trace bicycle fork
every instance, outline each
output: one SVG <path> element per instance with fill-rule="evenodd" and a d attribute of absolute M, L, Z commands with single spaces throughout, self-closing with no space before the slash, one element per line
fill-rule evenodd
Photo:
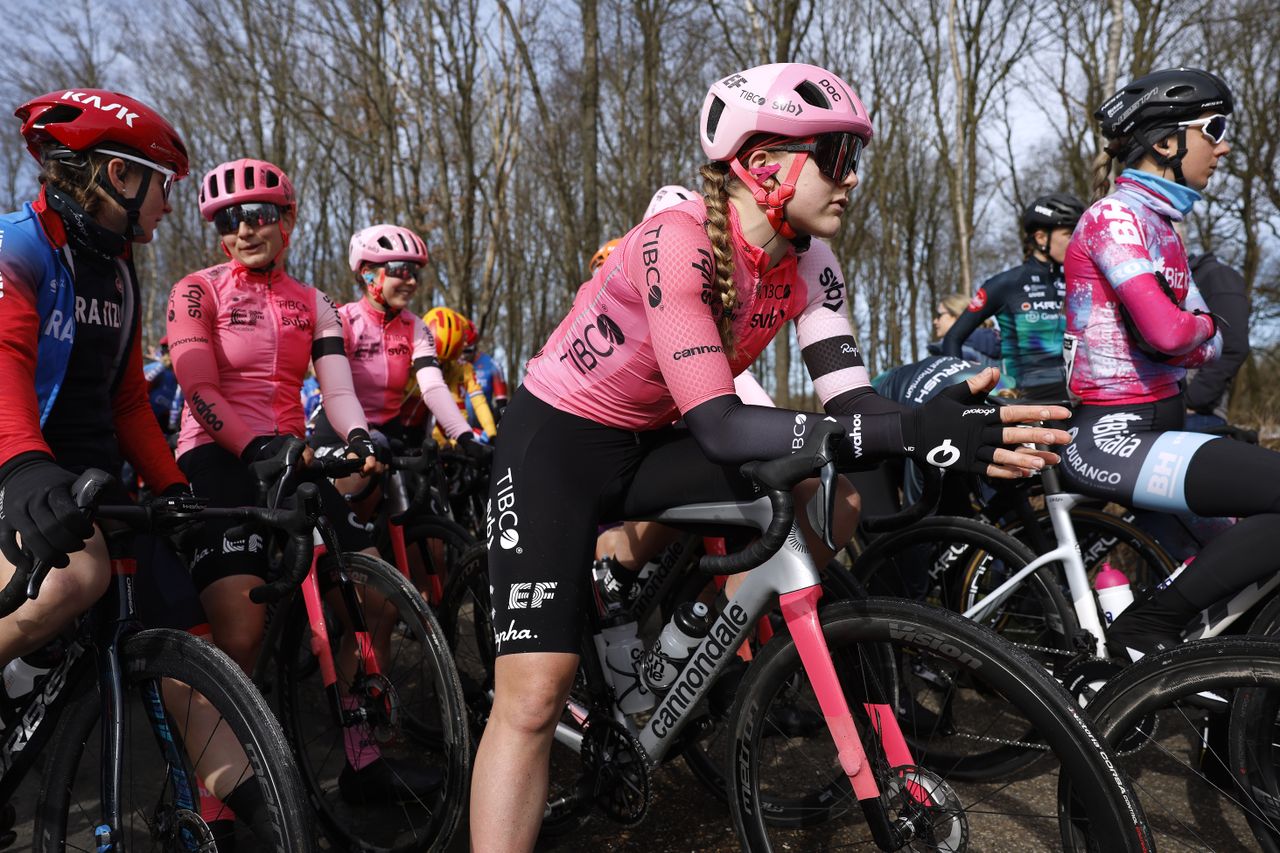
<path fill-rule="evenodd" d="M 818 619 L 817 602 L 821 594 L 821 586 L 814 586 L 783 594 L 779 598 L 782 612 L 837 749 L 839 761 L 861 806 L 875 842 L 883 850 L 896 850 L 902 846 L 902 832 L 892 823 L 880 799 L 880 790 L 856 727 Z M 881 741 L 885 755 L 891 767 L 915 765 L 893 709 L 889 704 L 866 701 L 864 707 Z M 909 783 L 906 787 L 910 795 L 924 804 L 930 803 L 927 793 L 917 785 Z"/>
<path fill-rule="evenodd" d="M 331 698 L 331 706 L 338 711 L 337 718 L 343 726 L 364 722 L 358 712 L 344 709 L 335 658 L 318 578 L 318 561 L 328 550 L 317 531 L 310 569 L 301 586 L 310 629 L 310 648 L 318 663 L 323 683 Z M 348 577 L 338 551 L 333 551 L 338 561 L 338 590 L 349 618 L 349 628 L 352 632 L 356 646 L 357 666 L 350 685 L 353 696 L 363 680 L 375 685 L 380 681 L 381 672 L 370 631 L 365 621 L 361 603 Z M 381 699 L 381 688 L 373 686 L 370 694 L 376 701 Z"/>

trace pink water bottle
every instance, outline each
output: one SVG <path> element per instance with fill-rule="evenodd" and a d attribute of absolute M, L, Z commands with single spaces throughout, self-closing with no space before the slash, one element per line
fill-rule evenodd
<path fill-rule="evenodd" d="M 1108 627 L 1134 600 L 1130 585 L 1129 578 L 1120 570 L 1114 568 L 1108 563 L 1104 563 L 1094 579 L 1094 587 Z"/>

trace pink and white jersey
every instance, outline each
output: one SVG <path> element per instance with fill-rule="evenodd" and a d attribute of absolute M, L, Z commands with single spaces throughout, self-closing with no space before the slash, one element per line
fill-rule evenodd
<path fill-rule="evenodd" d="M 343 322 L 343 335 L 356 393 L 368 422 L 381 425 L 397 418 L 404 402 L 410 374 L 414 374 L 425 401 L 448 437 L 454 438 L 470 430 L 449 392 L 440 368 L 431 334 L 421 319 L 408 310 L 390 316 L 364 299 L 343 305 L 338 310 Z"/>
<path fill-rule="evenodd" d="M 1078 223 L 1065 258 L 1067 336 L 1076 340 L 1069 381 L 1071 391 L 1086 403 L 1113 405 L 1154 401 L 1177 395 L 1186 368 L 1197 367 L 1216 358 L 1222 342 L 1210 316 L 1191 313 L 1207 308 L 1191 276 L 1182 240 L 1172 226 L 1183 215 L 1164 197 L 1137 180 L 1121 177 L 1114 192 L 1090 206 Z M 1162 361 L 1142 351 L 1126 327 L 1122 305 L 1147 345 L 1170 357 Z M 1180 304 L 1175 305 L 1163 291 L 1156 276 L 1163 276 Z"/>
<path fill-rule="evenodd" d="M 704 228 L 705 210 L 700 197 L 660 212 L 633 228 L 596 274 L 579 291 L 570 312 L 528 364 L 525 384 L 538 398 L 568 412 L 611 426 L 644 431 L 665 426 L 701 403 L 734 392 L 734 376 L 746 369 L 787 322 L 794 321 L 805 361 L 823 403 L 847 391 L 870 385 L 847 315 L 845 285 L 831 249 L 816 239 L 803 255 L 788 254 L 769 270 L 770 255 L 744 240 L 734 207 L 728 208 L 737 302 L 733 317 L 737 352 L 726 358 L 710 307 L 714 274 L 711 243 Z"/>
<path fill-rule="evenodd" d="M 260 272 L 232 261 L 188 275 L 172 287 L 169 300 L 167 331 L 174 370 L 186 398 L 177 450 L 178 456 L 195 447 L 214 442 L 239 455 L 252 438 L 263 435 L 286 434 L 305 437 L 305 421 L 300 392 L 309 362 L 314 360 L 326 413 L 341 436 L 367 425 L 354 392 L 337 309 L 326 295 L 280 271 Z"/>

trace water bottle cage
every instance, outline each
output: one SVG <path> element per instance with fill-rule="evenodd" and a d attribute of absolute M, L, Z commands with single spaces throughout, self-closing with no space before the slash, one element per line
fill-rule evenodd
<path fill-rule="evenodd" d="M 659 648 L 652 648 L 641 658 L 641 677 L 644 684 L 651 692 L 659 694 L 664 693 L 672 684 L 660 684 L 656 681 L 663 675 L 669 665 L 676 671 L 676 675 L 671 678 L 672 683 L 678 675 L 681 668 L 688 658 L 673 658 Z"/>

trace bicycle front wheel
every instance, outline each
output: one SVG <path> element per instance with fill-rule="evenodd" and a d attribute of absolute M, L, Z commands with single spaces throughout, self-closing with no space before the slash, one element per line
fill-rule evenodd
<path fill-rule="evenodd" d="M 278 652 L 281 720 L 326 835 L 343 848 L 384 851 L 437 850 L 445 848 L 457 828 L 467 797 L 471 751 L 457 674 L 441 629 L 417 590 L 392 566 L 365 554 L 347 554 L 345 578 L 330 554 L 318 566 L 326 627 L 341 699 L 324 682 L 324 666 L 317 666 L 311 628 L 301 596 L 296 598 L 288 612 Z M 370 673 L 359 659 L 344 584 L 348 585 L 372 640 L 379 672 Z M 354 744 L 377 751 L 374 770 L 383 777 L 373 788 L 348 760 Z M 425 774 L 443 778 L 429 791 Z"/>
<path fill-rule="evenodd" d="M 223 837 L 215 835 L 209 824 L 232 817 L 217 804 L 202 814 L 198 785 L 202 779 L 217 793 L 227 794 L 243 785 L 255 786 L 265 805 L 270 825 L 251 828 L 241 822 L 217 827 L 241 837 L 243 850 L 310 851 L 315 849 L 311 812 L 294 762 L 276 720 L 251 682 L 231 660 L 207 642 L 183 632 L 159 629 L 140 632 L 124 640 L 120 657 L 126 695 L 122 718 L 121 826 L 115 828 L 115 849 L 169 851 L 213 850 Z M 36 819 L 35 849 L 49 853 L 71 850 L 100 850 L 96 830 L 102 822 L 102 700 L 96 686 L 66 711 L 55 732 Z"/>
<path fill-rule="evenodd" d="M 1131 780 L 1145 807 L 1158 849 L 1234 850 L 1256 847 L 1274 851 L 1280 834 L 1280 810 L 1276 809 L 1275 731 L 1280 692 L 1280 642 L 1268 638 L 1235 636 L 1193 641 L 1144 658 L 1110 680 L 1087 706 L 1101 733 L 1119 754 L 1119 767 Z M 1072 799 L 1064 791 L 1064 803 Z"/>
<path fill-rule="evenodd" d="M 821 611 L 821 624 L 844 694 L 854 715 L 881 794 L 875 803 L 904 834 L 902 849 L 1051 849 L 1061 841 L 1056 779 L 1063 776 L 1077 782 L 1081 802 L 1074 814 L 1088 830 L 1088 837 L 1069 849 L 1145 850 L 1146 829 L 1141 808 L 1122 778 L 1111 769 L 1114 759 L 1064 691 L 1035 661 L 981 626 L 950 613 L 909 601 L 876 598 L 835 604 Z M 793 639 L 784 633 L 766 645 L 748 671 L 732 713 L 733 755 L 731 809 L 744 849 L 759 851 L 874 846 L 870 826 L 845 774 Z M 997 782 L 970 783 L 954 777 L 954 754 L 966 744 L 983 752 L 1009 743 L 1017 750 L 1037 749 L 1038 761 Z M 895 747 L 895 734 L 885 714 L 891 712 L 911 752 L 908 763 Z M 1037 732 L 1034 744 L 1020 740 L 1028 729 Z"/>

